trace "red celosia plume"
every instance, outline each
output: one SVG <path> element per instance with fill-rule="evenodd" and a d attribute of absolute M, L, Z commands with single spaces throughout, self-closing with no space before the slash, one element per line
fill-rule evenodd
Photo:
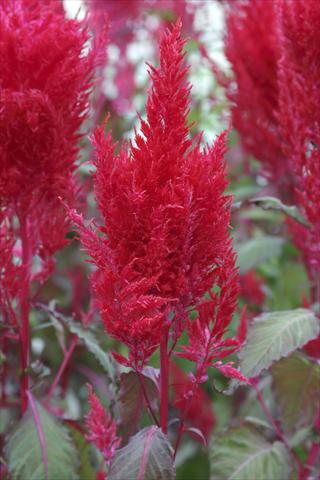
<path fill-rule="evenodd" d="M 225 45 L 226 55 L 231 64 L 235 79 L 228 84 L 227 94 L 232 103 L 232 118 L 233 124 L 240 134 L 242 143 L 248 153 L 260 161 L 263 166 L 263 173 L 278 186 L 282 199 L 286 200 L 291 199 L 293 188 L 288 161 L 281 147 L 281 131 L 277 116 L 279 99 L 278 74 L 278 63 L 280 55 L 278 40 L 276 11 L 277 7 L 277 1 L 269 2 L 268 9 L 262 0 L 246 0 L 233 2 L 229 0 L 226 24 L 227 30 Z"/>
<path fill-rule="evenodd" d="M 184 66 L 183 49 L 185 42 L 180 35 L 181 25 L 179 21 L 171 30 L 164 34 L 160 43 L 160 65 L 158 69 L 149 66 L 152 85 L 146 106 L 147 120 L 141 120 L 141 133 L 136 133 L 134 144 L 122 144 L 117 155 L 110 133 L 105 137 L 102 126 L 96 129 L 92 139 L 96 152 L 95 195 L 105 223 L 100 236 L 94 230 L 82 228 L 82 241 L 97 268 L 92 282 L 99 302 L 104 325 L 109 333 L 129 346 L 132 360 L 141 365 L 159 344 L 163 327 L 172 325 L 173 340 L 177 339 L 184 328 L 189 308 L 201 304 L 204 294 L 216 284 L 222 292 L 214 296 L 219 313 L 215 319 L 220 335 L 224 333 L 235 308 L 237 291 L 237 278 L 229 235 L 230 207 L 231 199 L 223 194 L 226 185 L 223 155 L 225 151 L 225 133 L 220 136 L 212 147 L 200 149 L 200 138 L 193 144 L 188 136 L 189 130 L 187 121 L 190 87 L 186 80 L 188 68 Z"/>
<path fill-rule="evenodd" d="M 239 276 L 240 286 L 240 294 L 246 302 L 255 307 L 261 307 L 265 300 L 264 283 L 261 277 L 258 276 L 255 271 L 250 271 Z"/>
<path fill-rule="evenodd" d="M 121 440 L 117 437 L 116 430 L 116 424 L 107 413 L 105 409 L 93 391 L 91 385 L 88 385 L 90 410 L 85 419 L 88 432 L 86 439 L 91 442 L 100 450 L 107 465 L 109 464 L 116 450 L 120 446 Z"/>
<path fill-rule="evenodd" d="M 319 127 L 320 117 L 320 101 L 319 97 L 320 85 L 320 66 L 318 60 L 320 52 L 319 44 L 320 36 L 318 27 L 320 19 L 320 6 L 319 2 L 297 0 L 293 2 L 279 0 L 279 36 L 281 51 L 281 60 L 279 64 L 279 76 L 280 102 L 279 119 L 282 129 L 283 141 L 283 149 L 289 160 L 296 179 L 296 201 L 310 224 L 310 228 L 300 228 L 294 227 L 294 232 L 304 229 L 305 240 L 301 246 L 312 283 L 318 282 L 320 267 L 320 218 L 319 214 L 320 194 L 320 131 Z M 299 242 L 300 232 L 293 237 Z M 319 288 L 313 285 L 314 289 Z"/>
<path fill-rule="evenodd" d="M 317 302 L 319 293 L 320 251 L 320 218 L 319 214 L 320 194 L 320 155 L 319 151 L 320 139 L 320 95 L 319 36 L 320 4 L 312 0 L 276 0 L 266 8 L 264 3 L 258 0 L 245 1 L 231 3 L 227 24 L 228 28 L 226 51 L 236 75 L 236 86 L 235 90 L 230 87 L 230 98 L 234 102 L 233 113 L 234 122 L 248 151 L 269 168 L 273 180 L 277 184 L 279 197 L 298 205 L 310 226 L 301 225 L 290 219 L 287 223 L 295 243 L 302 252 L 311 283 L 312 303 Z"/>
<path fill-rule="evenodd" d="M 64 210 L 58 197 L 62 197 L 70 205 L 74 204 L 76 189 L 75 171 L 80 135 L 79 130 L 85 119 L 88 111 L 88 100 L 95 67 L 101 62 L 103 55 L 102 43 L 96 42 L 87 55 L 82 54 L 90 37 L 85 23 L 65 18 L 62 2 L 26 0 L 0 0 L 0 52 L 2 65 L 0 75 L 0 203 L 2 208 L 11 209 L 10 216 L 15 215 L 24 222 L 32 253 L 39 253 L 43 258 L 50 257 L 55 250 L 65 243 L 65 234 L 67 226 Z"/>

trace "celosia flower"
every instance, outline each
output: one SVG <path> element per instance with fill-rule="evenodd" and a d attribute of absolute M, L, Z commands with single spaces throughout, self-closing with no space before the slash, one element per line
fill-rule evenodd
<path fill-rule="evenodd" d="M 1 61 L 0 84 L 0 204 L 10 218 L 15 214 L 25 230 L 32 255 L 38 253 L 46 260 L 64 244 L 67 222 L 59 197 L 70 205 L 74 204 L 77 187 L 75 177 L 78 143 L 81 136 L 79 130 L 85 119 L 88 111 L 88 100 L 95 68 L 102 59 L 102 44 L 95 43 L 87 55 L 83 54 L 90 36 L 85 23 L 65 18 L 62 3 L 51 0 L 44 1 L 26 0 L 0 0 L 0 51 Z"/>
<path fill-rule="evenodd" d="M 235 76 L 234 81 L 230 82 L 227 90 L 227 94 L 232 103 L 232 120 L 233 124 L 240 134 L 241 141 L 246 151 L 262 163 L 265 175 L 278 185 L 281 196 L 284 200 L 291 198 L 293 189 L 288 162 L 281 145 L 281 133 L 277 113 L 279 99 L 278 80 L 278 62 L 280 54 L 277 31 L 276 8 L 277 2 L 268 2 L 268 8 L 263 0 L 246 0 L 234 2 L 230 0 L 226 23 L 227 32 L 225 44 L 225 51 Z"/>
<path fill-rule="evenodd" d="M 317 2 L 297 0 L 293 2 L 279 0 L 279 42 L 281 50 L 281 58 L 279 64 L 279 120 L 283 137 L 283 149 L 290 161 L 291 168 L 295 174 L 296 192 L 296 201 L 309 223 L 311 228 L 300 227 L 299 234 L 294 236 L 297 242 L 303 228 L 305 242 L 300 242 L 314 290 L 316 290 L 320 269 L 320 218 L 319 214 L 320 194 L 320 132 L 319 128 L 320 118 L 320 66 L 318 60 L 320 52 L 319 39 L 320 4 Z M 312 297 L 317 301 L 317 293 Z"/>
<path fill-rule="evenodd" d="M 269 171 L 271 179 L 278 185 L 278 194 L 284 199 L 295 203 L 300 207 L 311 226 L 310 230 L 288 221 L 295 242 L 303 252 L 310 278 L 314 281 L 320 266 L 320 223 L 318 209 L 320 198 L 320 156 L 318 147 L 320 143 L 319 124 L 319 76 L 320 70 L 318 62 L 319 40 L 318 22 L 320 18 L 320 6 L 318 2 L 299 0 L 277 0 L 265 8 L 265 3 L 258 0 L 246 1 L 231 3 L 227 24 L 228 31 L 226 43 L 226 52 L 235 73 L 236 87 L 230 84 L 229 95 L 234 104 L 233 109 L 233 121 L 248 152 L 254 155 Z"/>
<path fill-rule="evenodd" d="M 121 440 L 117 437 L 115 421 L 111 419 L 110 415 L 106 413 L 105 409 L 93 391 L 91 385 L 88 385 L 90 410 L 85 419 L 88 432 L 86 439 L 94 444 L 101 452 L 107 465 L 109 464 L 116 450 L 120 446 Z"/>
<path fill-rule="evenodd" d="M 262 279 L 257 275 L 255 271 L 250 271 L 240 276 L 239 281 L 240 279 L 240 294 L 244 299 L 245 301 L 258 307 L 260 307 L 263 305 L 265 298 L 265 293 L 263 289 L 264 284 Z"/>
<path fill-rule="evenodd" d="M 311 291 L 312 303 L 318 300 L 318 286 L 320 267 L 320 218 L 319 214 L 320 192 L 320 112 L 320 93 L 319 39 L 320 3 L 315 1 L 295 0 L 276 0 L 266 8 L 264 2 L 244 0 L 236 3 L 236 8 L 231 8 L 228 20 L 228 30 L 226 50 L 236 75 L 236 91 L 230 95 L 235 104 L 233 112 L 234 122 L 248 151 L 265 165 L 269 164 L 274 173 L 270 177 L 277 183 L 279 195 L 285 199 L 289 191 L 289 200 L 298 206 L 309 223 L 309 228 L 298 224 L 291 219 L 287 222 L 295 243 L 302 252 L 311 283 Z"/>
<path fill-rule="evenodd" d="M 160 45 L 160 65 L 158 69 L 150 67 L 152 83 L 146 107 L 147 119 L 141 121 L 141 134 L 136 133 L 134 144 L 122 144 L 118 155 L 109 133 L 106 137 L 101 126 L 96 129 L 93 138 L 96 154 L 95 195 L 105 223 L 100 237 L 94 230 L 81 227 L 83 244 L 97 267 L 92 283 L 98 299 L 105 328 L 113 336 L 129 346 L 131 353 L 129 360 L 138 368 L 159 345 L 163 327 L 172 325 L 173 340 L 177 339 L 184 328 L 189 308 L 202 303 L 204 294 L 216 284 L 222 292 L 214 297 L 220 315 L 217 319 L 219 334 L 224 333 L 235 308 L 237 292 L 237 277 L 228 229 L 230 218 L 230 197 L 223 195 L 226 184 L 223 156 L 225 149 L 225 133 L 220 136 L 212 147 L 200 148 L 200 138 L 193 144 L 188 136 L 189 130 L 187 121 L 190 87 L 186 82 L 187 68 L 183 65 L 184 55 L 182 51 L 185 43 L 180 34 L 181 24 L 177 23 L 174 28 L 163 36 Z M 74 219 L 81 224 L 81 219 L 73 214 Z"/>

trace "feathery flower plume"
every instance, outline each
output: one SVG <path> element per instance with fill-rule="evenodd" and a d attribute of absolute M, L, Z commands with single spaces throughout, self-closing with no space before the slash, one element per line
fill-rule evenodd
<path fill-rule="evenodd" d="M 95 68 L 103 58 L 102 40 L 97 41 L 85 56 L 84 51 L 89 39 L 89 33 L 85 23 L 77 20 L 66 20 L 61 2 L 52 1 L 16 0 L 0 0 L 0 52 L 2 63 L 0 78 L 0 203 L 3 209 L 11 209 L 9 216 L 16 215 L 21 223 L 25 223 L 25 228 L 32 254 L 38 253 L 46 260 L 64 244 L 67 225 L 64 210 L 58 197 L 62 197 L 66 203 L 73 206 L 77 188 L 75 174 L 78 145 L 81 136 L 79 130 L 85 119 L 88 111 L 88 101 Z"/>
<path fill-rule="evenodd" d="M 288 166 L 288 160 L 282 150 L 280 125 L 277 116 L 279 98 L 278 75 L 278 62 L 280 54 L 277 30 L 276 1 L 269 3 L 267 9 L 265 2 L 258 0 L 246 0 L 233 2 L 229 0 L 226 23 L 227 33 L 225 43 L 225 52 L 234 73 L 234 81 L 230 81 L 227 87 L 227 94 L 232 104 L 232 120 L 233 124 L 240 134 L 241 141 L 247 153 L 254 156 L 263 165 L 263 173 L 277 185 L 283 199 L 291 198 L 293 187 L 291 183 L 290 170 Z"/>
<path fill-rule="evenodd" d="M 294 203 L 299 207 L 309 224 L 308 228 L 290 219 L 286 221 L 295 244 L 301 250 L 311 283 L 312 304 L 319 300 L 320 248 L 320 218 L 319 214 L 320 192 L 320 99 L 319 35 L 320 7 L 319 2 L 299 0 L 277 0 L 265 8 L 264 3 L 257 0 L 237 2 L 236 8 L 230 8 L 227 24 L 228 28 L 226 51 L 236 75 L 236 90 L 230 89 L 230 98 L 234 101 L 233 114 L 234 124 L 239 131 L 243 142 L 249 152 L 265 165 L 269 165 L 272 180 L 277 184 L 279 196 L 286 201 Z"/>
<path fill-rule="evenodd" d="M 116 450 L 120 446 L 121 440 L 117 437 L 116 430 L 116 426 L 115 422 L 106 411 L 102 404 L 94 393 L 91 385 L 88 385 L 90 410 L 85 418 L 87 429 L 89 433 L 86 435 L 86 439 L 93 444 L 100 450 L 107 465 L 109 464 Z"/>
<path fill-rule="evenodd" d="M 318 2 L 296 0 L 295 2 L 279 0 L 279 35 L 281 50 L 281 59 L 279 63 L 279 76 L 280 102 L 279 116 L 284 140 L 283 149 L 289 159 L 296 178 L 296 201 L 309 224 L 309 228 L 290 221 L 289 226 L 295 243 L 302 252 L 306 267 L 311 283 L 311 303 L 319 302 L 320 288 L 319 280 L 320 272 L 320 217 L 319 213 L 320 195 L 320 70 L 319 60 L 320 50 L 319 44 L 320 38 L 318 25 L 320 20 L 320 6 Z M 313 356 L 320 357 L 320 338 L 308 343 L 306 350 Z"/>
<path fill-rule="evenodd" d="M 93 229 L 81 228 L 81 219 L 74 213 L 73 218 L 80 226 L 82 242 L 98 269 L 91 280 L 99 303 L 104 324 L 109 334 L 126 344 L 130 348 L 129 363 L 139 369 L 159 345 L 164 332 L 171 328 L 172 340 L 176 341 L 184 329 L 190 307 L 196 307 L 203 302 L 203 294 L 217 284 L 220 293 L 213 294 L 218 314 L 215 318 L 220 335 L 224 334 L 235 307 L 238 288 L 235 261 L 228 230 L 230 218 L 230 197 L 223 195 L 226 184 L 223 156 L 225 149 L 225 133 L 220 136 L 212 147 L 200 149 L 200 138 L 193 144 L 189 137 L 188 114 L 190 87 L 186 80 L 188 68 L 183 65 L 185 41 L 180 37 L 181 23 L 177 22 L 171 31 L 165 32 L 160 43 L 160 65 L 158 69 L 148 66 L 152 84 L 146 106 L 147 120 L 141 119 L 141 133 L 136 133 L 134 143 L 122 144 L 117 155 L 110 133 L 105 137 L 102 126 L 96 129 L 92 139 L 96 150 L 95 194 L 105 225 L 100 230 L 102 235 Z"/>
<path fill-rule="evenodd" d="M 320 19 L 320 3 L 310 1 L 306 2 L 298 0 L 291 2 L 279 0 L 279 35 L 281 50 L 281 58 L 279 64 L 279 82 L 280 100 L 279 119 L 281 123 L 283 139 L 283 150 L 289 159 L 296 178 L 296 200 L 306 218 L 310 224 L 310 228 L 301 227 L 305 230 L 305 241 L 302 248 L 310 278 L 313 283 L 319 282 L 320 262 L 320 218 L 319 214 L 320 192 L 320 95 L 320 66 L 318 60 L 320 52 L 319 42 L 320 36 L 318 27 Z M 314 301 L 318 301 L 319 291 L 314 296 Z M 320 289 L 318 285 L 314 285 L 314 290 Z M 296 237 L 299 242 L 300 231 Z"/>
<path fill-rule="evenodd" d="M 265 300 L 264 283 L 261 277 L 258 276 L 254 270 L 252 270 L 240 276 L 239 280 L 240 282 L 240 295 L 247 303 L 252 305 L 255 307 L 262 307 Z"/>
<path fill-rule="evenodd" d="M 0 0 L 0 55 L 1 59 L 0 86 L 0 231 L 6 230 L 6 246 L 11 249 L 11 256 L 4 264 L 1 274 L 1 286 L 5 286 L 4 296 L 16 295 L 20 311 L 19 331 L 21 358 L 21 412 L 26 411 L 27 401 L 30 333 L 29 328 L 29 292 L 31 282 L 35 279 L 45 281 L 53 264 L 52 255 L 66 243 L 65 235 L 68 225 L 61 199 L 70 206 L 74 206 L 77 189 L 75 173 L 80 137 L 80 129 L 88 113 L 88 100 L 92 85 L 95 67 L 104 59 L 105 35 L 95 42 L 87 54 L 83 53 L 89 40 L 89 32 L 86 23 L 65 18 L 62 2 L 29 0 Z M 15 278 L 13 270 L 22 272 L 19 291 L 14 291 L 10 284 Z M 36 274 L 33 270 L 33 261 L 36 255 L 41 259 L 41 266 Z M 18 254 L 15 260 L 12 251 L 16 241 Z M 14 322 L 15 312 L 11 308 L 8 318 Z M 3 315 L 8 316 L 8 301 Z M 7 234 L 12 236 L 11 244 Z"/>

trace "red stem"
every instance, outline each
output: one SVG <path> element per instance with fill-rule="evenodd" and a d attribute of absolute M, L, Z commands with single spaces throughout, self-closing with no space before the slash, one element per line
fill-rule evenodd
<path fill-rule="evenodd" d="M 185 407 L 180 419 L 180 422 L 176 440 L 173 459 L 174 458 L 175 459 L 177 452 L 184 430 L 184 426 L 186 418 L 186 417 L 191 406 L 192 401 L 195 393 L 198 388 L 200 383 L 198 381 L 194 382 L 191 390 L 189 398 L 189 402 L 186 407 Z"/>
<path fill-rule="evenodd" d="M 304 470 L 301 476 L 301 480 L 308 480 L 309 476 L 312 474 L 312 470 L 315 466 L 319 458 L 320 450 L 320 443 L 316 443 L 314 442 L 311 447 L 305 466 Z M 317 478 L 319 477 L 314 477 Z"/>
<path fill-rule="evenodd" d="M 21 328 L 20 332 L 21 356 L 21 401 L 21 413 L 24 414 L 28 405 L 28 398 L 27 394 L 29 387 L 29 376 L 28 372 L 30 349 L 30 334 L 29 321 L 30 301 L 29 296 L 30 278 L 31 254 L 27 228 L 27 223 L 26 219 L 20 219 L 20 233 L 22 249 L 22 265 L 24 269 L 24 279 L 20 295 L 20 310 Z"/>
<path fill-rule="evenodd" d="M 143 379 L 139 370 L 136 371 L 144 398 L 145 401 L 149 412 L 156 425 L 159 427 L 159 422 L 152 408 L 147 392 L 144 385 Z"/>
<path fill-rule="evenodd" d="M 48 392 L 48 401 L 50 401 L 55 389 L 57 386 L 68 364 L 74 350 L 77 345 L 78 341 L 78 337 L 74 334 L 71 341 L 70 345 L 66 353 L 54 380 L 52 383 L 50 388 Z"/>
<path fill-rule="evenodd" d="M 43 429 L 38 409 L 35 401 L 31 393 L 32 392 L 27 391 L 27 396 L 30 403 L 31 410 L 33 415 L 38 436 L 41 451 L 41 455 L 44 468 L 45 480 L 48 480 L 49 476 L 48 467 L 48 457 L 46 444 L 46 440 Z"/>
<path fill-rule="evenodd" d="M 254 386 L 256 392 L 257 398 L 266 417 L 272 425 L 278 437 L 284 444 L 290 456 L 297 466 L 298 467 L 299 477 L 300 478 L 303 468 L 301 462 L 295 454 L 291 449 L 284 434 L 281 429 L 277 422 L 273 417 L 271 412 L 266 404 L 260 391 L 257 385 Z"/>
<path fill-rule="evenodd" d="M 316 464 L 320 456 L 320 442 L 318 441 L 314 441 L 311 446 L 305 466 L 304 470 L 301 477 L 301 480 L 307 480 L 311 474 L 313 468 Z M 314 430 L 316 434 L 320 434 L 320 411 L 319 409 L 318 415 L 314 424 Z M 320 477 L 316 476 L 315 479 L 316 479 Z"/>
<path fill-rule="evenodd" d="M 165 327 L 164 332 L 163 330 L 160 346 L 160 392 L 161 396 L 160 401 L 160 422 L 161 428 L 164 434 L 168 433 L 167 432 L 168 416 L 168 392 L 169 388 L 168 353 L 167 349 L 168 345 L 168 341 L 169 327 Z"/>

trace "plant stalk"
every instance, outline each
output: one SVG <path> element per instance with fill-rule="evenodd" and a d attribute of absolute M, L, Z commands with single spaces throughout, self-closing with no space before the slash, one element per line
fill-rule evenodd
<path fill-rule="evenodd" d="M 54 380 L 52 383 L 50 388 L 48 392 L 48 400 L 50 401 L 55 389 L 57 386 L 67 366 L 75 348 L 76 348 L 78 341 L 78 336 L 74 334 L 71 341 L 70 345 L 66 353 Z"/>
<path fill-rule="evenodd" d="M 20 219 L 20 232 L 22 251 L 22 266 L 24 270 L 24 279 L 20 295 L 20 315 L 21 327 L 20 331 L 21 359 L 21 410 L 22 416 L 27 409 L 28 403 L 29 377 L 28 371 L 30 352 L 30 330 L 29 323 L 30 301 L 29 297 L 30 281 L 31 254 L 27 228 L 27 219 Z"/>
<path fill-rule="evenodd" d="M 159 422 L 154 412 L 152 407 L 146 390 L 144 384 L 142 376 L 139 370 L 136 371 L 141 388 L 144 399 L 151 417 L 157 426 L 160 427 Z"/>
<path fill-rule="evenodd" d="M 167 433 L 168 417 L 168 402 L 169 378 L 168 349 L 168 343 L 169 327 L 165 327 L 162 336 L 160 344 L 160 392 L 161 396 L 160 401 L 160 425 L 163 432 L 165 434 Z"/>
<path fill-rule="evenodd" d="M 297 465 L 299 477 L 300 479 L 303 469 L 301 462 L 292 450 L 282 430 L 276 420 L 274 419 L 272 414 L 264 400 L 264 399 L 257 385 L 253 385 L 255 389 L 257 398 L 266 417 L 270 422 L 273 426 L 274 430 L 278 437 L 283 443 L 293 461 Z"/>

